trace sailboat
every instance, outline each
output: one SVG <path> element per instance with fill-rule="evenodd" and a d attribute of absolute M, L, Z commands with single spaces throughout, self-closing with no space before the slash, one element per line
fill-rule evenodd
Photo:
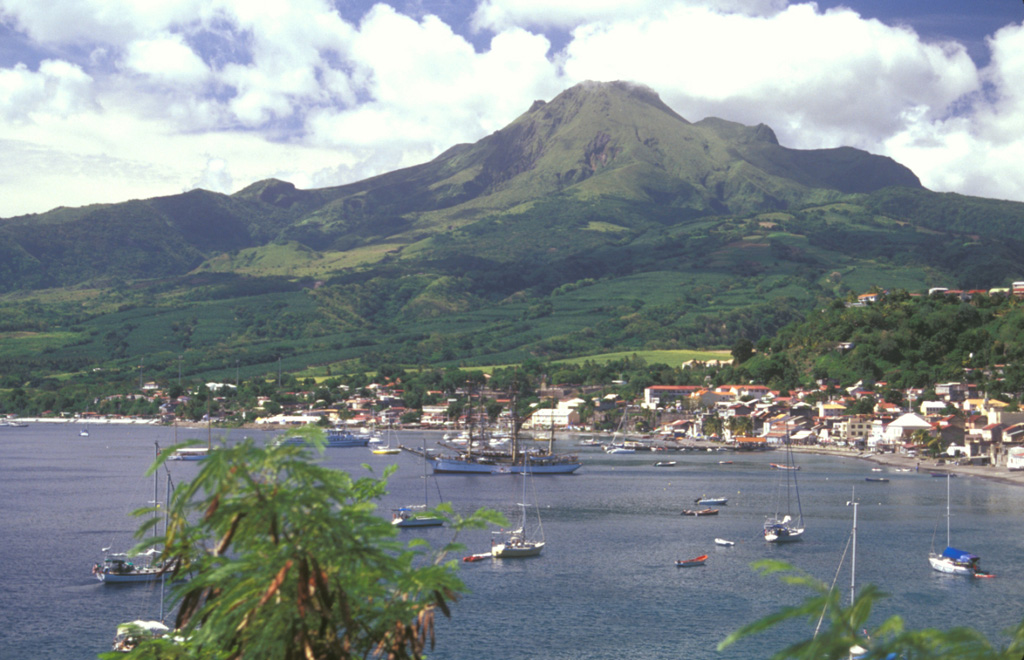
<path fill-rule="evenodd" d="M 984 571 L 978 567 L 979 557 L 968 552 L 954 548 L 950 546 L 950 481 L 947 475 L 947 499 L 946 516 L 947 546 L 942 553 L 929 552 L 929 561 L 932 568 L 937 571 L 948 574 L 970 576 L 982 578 L 995 577 L 990 573 Z"/>
<path fill-rule="evenodd" d="M 398 454 L 401 450 L 397 447 L 392 447 L 391 444 L 393 433 L 389 426 L 386 433 L 387 437 L 387 443 L 383 446 L 377 446 L 371 449 L 372 453 L 378 455 L 389 455 Z"/>
<path fill-rule="evenodd" d="M 851 534 L 847 546 L 851 551 L 850 574 L 850 606 L 852 611 L 856 602 L 856 568 L 857 534 L 858 503 L 853 489 L 850 500 L 846 502 L 846 506 L 853 506 L 853 518 Z M 865 657 L 868 653 L 868 649 L 856 643 L 849 647 L 848 656 L 849 660 L 858 660 Z M 816 638 L 821 628 L 828 606 L 826 605 L 821 614 L 814 632 L 814 638 Z M 846 550 L 844 550 L 842 559 L 840 561 L 840 570 L 845 559 Z M 834 581 L 830 590 L 836 586 Z M 888 660 L 894 656 L 886 656 Z M 838 578 L 839 571 L 837 570 L 836 577 Z"/>
<path fill-rule="evenodd" d="M 103 562 L 94 564 L 92 572 L 97 579 L 105 584 L 120 583 L 143 583 L 161 580 L 169 568 L 159 563 L 153 561 L 154 556 L 159 555 L 161 551 L 155 548 L 151 548 L 143 554 L 131 555 L 123 552 L 109 553 L 110 547 L 102 549 L 105 554 Z M 159 485 L 159 472 L 154 474 L 154 504 L 159 507 L 158 491 Z M 170 480 L 168 476 L 168 497 L 165 506 L 165 526 L 166 524 L 166 511 L 169 505 Z M 155 449 L 159 456 L 159 444 Z"/>
<path fill-rule="evenodd" d="M 492 546 L 491 557 L 498 558 L 516 558 L 538 556 L 545 545 L 538 507 L 534 503 L 534 509 L 537 519 L 536 529 L 532 532 L 527 530 L 528 520 L 528 514 L 526 500 L 526 483 L 531 477 L 528 469 L 522 475 L 523 486 L 522 493 L 522 500 L 519 504 L 520 512 L 519 527 L 506 533 L 503 541 Z M 524 458 L 529 463 L 529 455 Z"/>
<path fill-rule="evenodd" d="M 770 543 L 780 543 L 800 541 L 804 532 L 804 526 L 794 463 L 788 435 L 786 441 L 786 469 L 781 470 L 786 474 L 786 499 L 787 509 L 786 514 L 781 516 L 778 507 L 774 516 L 765 519 L 763 531 L 765 540 Z M 790 494 L 791 490 L 795 492 L 798 512 L 798 521 L 794 523 L 791 513 L 791 503 Z M 789 486 L 792 479 L 792 488 Z"/>
<path fill-rule="evenodd" d="M 402 528 L 427 527 L 434 527 L 443 525 L 445 519 L 425 513 L 428 505 L 428 474 L 426 468 L 426 446 L 424 440 L 422 463 L 423 467 L 424 501 L 422 505 L 413 505 L 397 509 L 393 511 L 392 525 Z"/>
<path fill-rule="evenodd" d="M 121 624 L 117 627 L 112 650 L 116 652 L 127 653 L 132 651 L 140 643 L 146 640 L 164 636 L 170 633 L 170 629 L 164 622 L 164 608 L 165 600 L 164 593 L 166 581 L 166 572 L 162 572 L 160 576 L 160 611 L 159 620 L 144 620 L 140 619 Z M 167 484 L 165 519 L 165 535 L 166 533 L 166 512 L 169 508 L 171 493 L 171 483 L 168 477 Z"/>
<path fill-rule="evenodd" d="M 170 628 L 161 621 L 149 620 L 136 620 L 131 622 L 120 624 L 117 628 L 112 650 L 116 652 L 126 653 L 131 652 L 140 643 L 145 640 L 164 636 L 170 632 Z"/>
<path fill-rule="evenodd" d="M 208 442 L 207 447 L 196 446 L 182 447 L 174 451 L 168 458 L 168 460 L 175 461 L 198 461 L 206 459 L 210 454 L 212 450 L 212 431 L 208 412 L 207 416 L 208 426 Z M 174 427 L 175 437 L 175 443 L 177 443 L 177 417 L 175 417 Z"/>

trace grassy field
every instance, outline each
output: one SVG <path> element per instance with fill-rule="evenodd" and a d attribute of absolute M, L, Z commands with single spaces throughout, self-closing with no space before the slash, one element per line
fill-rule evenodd
<path fill-rule="evenodd" d="M 733 359 L 729 351 L 658 350 L 639 350 L 608 353 L 597 355 L 559 360 L 554 363 L 559 364 L 581 364 L 588 361 L 600 364 L 633 357 L 642 358 L 647 364 L 665 364 L 674 367 L 693 360 L 702 361 L 709 361 L 713 360 L 726 361 Z"/>

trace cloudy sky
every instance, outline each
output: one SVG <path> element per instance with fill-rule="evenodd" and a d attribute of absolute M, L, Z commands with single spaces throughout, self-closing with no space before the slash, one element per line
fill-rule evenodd
<path fill-rule="evenodd" d="M 1015 0 L 860 0 L 808 2 L 773 0 L 278 0 L 0 0 L 0 218 L 54 208 L 172 194 L 198 187 L 230 193 L 260 179 L 276 177 L 306 188 L 344 183 L 428 160 L 455 143 L 475 141 L 507 124 L 538 99 L 547 99 L 583 80 L 628 80 L 648 85 L 691 122 L 709 116 L 773 126 L 782 144 L 800 149 L 850 145 L 892 157 L 912 168 L 930 189 L 1024 201 L 1024 4 Z"/>

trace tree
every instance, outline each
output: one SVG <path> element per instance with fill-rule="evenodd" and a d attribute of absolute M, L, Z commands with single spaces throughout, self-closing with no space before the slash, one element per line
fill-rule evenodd
<path fill-rule="evenodd" d="M 711 413 L 709 414 L 705 414 L 702 418 L 702 433 L 706 436 L 721 436 L 723 429 L 723 421 L 717 414 Z"/>
<path fill-rule="evenodd" d="M 140 658 L 268 658 L 325 660 L 374 657 L 419 659 L 434 640 L 434 614 L 449 614 L 448 604 L 464 590 L 452 562 L 442 563 L 444 554 L 459 547 L 450 543 L 431 561 L 422 542 L 398 543 L 393 525 L 375 513 L 374 501 L 384 495 L 389 468 L 382 479 L 367 477 L 357 479 L 309 460 L 307 449 L 287 445 L 260 447 L 248 440 L 213 452 L 193 481 L 177 488 L 170 503 L 168 532 L 156 541 L 165 547 L 161 560 L 174 567 L 172 578 L 191 576 L 171 591 L 178 609 L 175 639 L 149 640 L 133 651 Z M 445 516 L 455 531 L 487 523 L 508 524 L 499 515 L 481 511 L 467 519 L 456 518 L 447 504 L 433 512 Z M 298 431 L 322 450 L 324 433 L 313 426 Z M 140 527 L 139 538 L 147 536 L 153 520 Z M 171 452 L 165 451 L 150 471 L 156 470 Z M 153 508 L 137 513 L 152 516 Z"/>
<path fill-rule="evenodd" d="M 753 345 L 751 341 L 745 338 L 741 338 L 735 342 L 731 350 L 731 354 L 735 365 L 741 365 L 753 356 Z"/>

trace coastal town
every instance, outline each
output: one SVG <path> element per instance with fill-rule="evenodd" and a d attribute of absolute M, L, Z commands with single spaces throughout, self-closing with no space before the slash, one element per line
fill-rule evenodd
<path fill-rule="evenodd" d="M 400 382 L 370 383 L 351 392 L 343 385 L 331 405 L 325 405 L 315 389 L 290 391 L 279 397 L 259 396 L 252 411 L 232 410 L 228 404 L 234 384 L 208 383 L 202 386 L 219 412 L 191 421 L 175 415 L 191 402 L 189 392 L 171 398 L 157 382 L 146 382 L 140 395 L 160 404 L 158 416 L 136 416 L 99 413 L 51 414 L 35 417 L 3 416 L 0 426 L 15 427 L 36 423 L 95 424 L 177 424 L 208 427 L 240 426 L 285 430 L 308 424 L 366 432 L 387 428 L 444 432 L 446 438 L 475 432 L 478 443 L 515 432 L 526 438 L 558 438 L 563 444 L 583 441 L 602 447 L 622 446 L 637 452 L 665 452 L 712 449 L 740 451 L 767 451 L 789 445 L 796 451 L 833 453 L 921 469 L 951 470 L 1024 484 L 1024 413 L 1013 405 L 978 395 L 974 384 L 962 382 L 939 383 L 928 391 L 935 398 L 923 401 L 925 390 L 911 389 L 902 394 L 911 405 L 896 405 L 877 395 L 886 383 L 858 384 L 839 391 L 835 386 L 781 393 L 757 384 L 715 386 L 655 385 L 644 388 L 642 396 L 632 400 L 603 387 L 548 385 L 536 393 L 539 401 L 524 418 L 513 421 L 511 400 L 501 391 L 456 388 L 449 396 L 440 391 L 427 393 L 444 402 L 407 408 Z M 486 412 L 474 407 L 474 402 L 490 402 Z"/>

